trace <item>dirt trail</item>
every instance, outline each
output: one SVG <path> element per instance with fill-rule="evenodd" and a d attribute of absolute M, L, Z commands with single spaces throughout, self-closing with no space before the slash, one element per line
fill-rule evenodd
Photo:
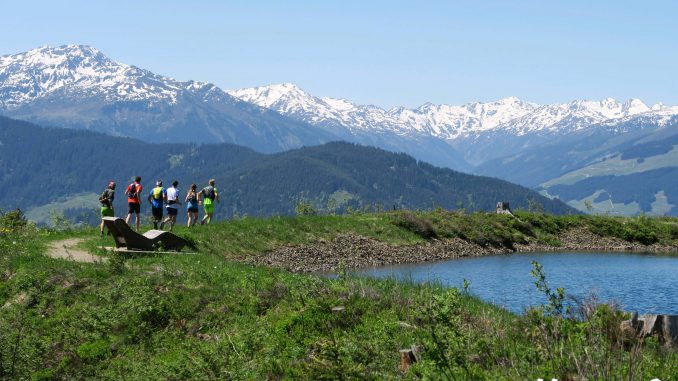
<path fill-rule="evenodd" d="M 75 248 L 77 245 L 84 241 L 84 239 L 78 238 L 72 238 L 63 240 L 56 241 L 50 244 L 47 253 L 47 255 L 53 258 L 73 260 L 73 261 L 90 263 L 101 262 L 105 262 L 107 258 L 103 258 L 80 249 Z"/>

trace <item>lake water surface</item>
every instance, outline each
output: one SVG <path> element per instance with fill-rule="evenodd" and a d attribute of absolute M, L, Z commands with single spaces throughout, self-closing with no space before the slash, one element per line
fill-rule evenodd
<path fill-rule="evenodd" d="M 650 313 L 678 314 L 678 256 L 630 253 L 527 253 L 458 259 L 440 262 L 396 266 L 359 270 L 358 274 L 380 277 L 395 277 L 401 279 L 411 279 L 417 282 L 438 281 L 445 285 L 462 288 L 464 278 L 470 281 L 469 293 L 520 314 L 526 307 L 543 304 L 546 299 L 537 290 L 530 272 L 533 268 L 531 261 L 536 260 L 542 264 L 551 288 L 564 287 L 566 294 L 581 298 L 594 293 L 601 302 L 615 301 L 623 310 Z"/>

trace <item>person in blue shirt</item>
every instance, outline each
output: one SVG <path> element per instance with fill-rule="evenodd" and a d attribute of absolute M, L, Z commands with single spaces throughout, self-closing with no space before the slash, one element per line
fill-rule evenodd
<path fill-rule="evenodd" d="M 189 192 L 188 190 L 185 200 L 186 204 L 187 202 L 188 227 L 194 226 L 197 222 L 199 217 L 197 216 L 199 215 L 198 200 L 197 186 L 194 182 L 190 187 Z"/>
<path fill-rule="evenodd" d="M 166 190 L 162 186 L 162 181 L 159 179 L 156 183 L 156 187 L 151 190 L 148 196 L 148 200 L 151 205 L 153 220 L 154 229 L 158 229 L 158 225 L 161 223 L 163 216 L 163 202 L 165 198 L 166 194 Z"/>

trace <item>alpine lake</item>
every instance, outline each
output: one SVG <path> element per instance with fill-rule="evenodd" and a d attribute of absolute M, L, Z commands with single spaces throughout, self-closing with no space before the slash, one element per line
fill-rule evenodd
<path fill-rule="evenodd" d="M 418 282 L 438 282 L 445 286 L 456 287 L 480 298 L 516 313 L 521 313 L 527 308 L 546 303 L 546 298 L 535 286 L 535 278 L 530 274 L 535 260 L 542 265 L 549 286 L 554 290 L 558 287 L 564 287 L 568 305 L 575 306 L 585 300 L 601 303 L 613 303 L 620 309 L 631 312 L 658 314 L 678 314 L 678 254 L 599 252 L 570 252 L 552 253 L 522 253 L 457 259 L 444 261 L 382 267 L 356 270 L 354 274 L 382 278 L 387 277 Z"/>

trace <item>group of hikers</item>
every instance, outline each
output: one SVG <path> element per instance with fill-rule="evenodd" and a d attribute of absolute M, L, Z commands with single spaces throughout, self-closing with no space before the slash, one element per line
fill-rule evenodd
<path fill-rule="evenodd" d="M 178 181 L 173 181 L 170 188 L 164 188 L 162 180 L 158 180 L 155 187 L 148 193 L 147 200 L 151 206 L 154 229 L 162 229 L 168 223 L 170 231 L 176 223 L 179 208 L 182 204 L 178 187 Z M 215 186 L 215 179 L 210 179 L 207 186 L 198 191 L 196 184 L 192 184 L 184 199 L 186 206 L 189 227 L 194 226 L 199 220 L 199 205 L 203 205 L 205 214 L 200 224 L 210 223 L 213 217 L 215 202 L 219 202 L 219 194 Z M 137 176 L 132 183 L 128 185 L 125 191 L 128 202 L 128 212 L 125 220 L 128 225 L 133 215 L 135 216 L 136 231 L 140 231 L 140 217 L 143 188 L 141 184 L 141 177 Z M 101 219 L 100 231 L 102 238 L 104 234 L 104 217 L 114 217 L 113 203 L 115 196 L 116 183 L 111 180 L 99 198 L 101 205 Z M 163 219 L 165 209 L 168 215 Z"/>

